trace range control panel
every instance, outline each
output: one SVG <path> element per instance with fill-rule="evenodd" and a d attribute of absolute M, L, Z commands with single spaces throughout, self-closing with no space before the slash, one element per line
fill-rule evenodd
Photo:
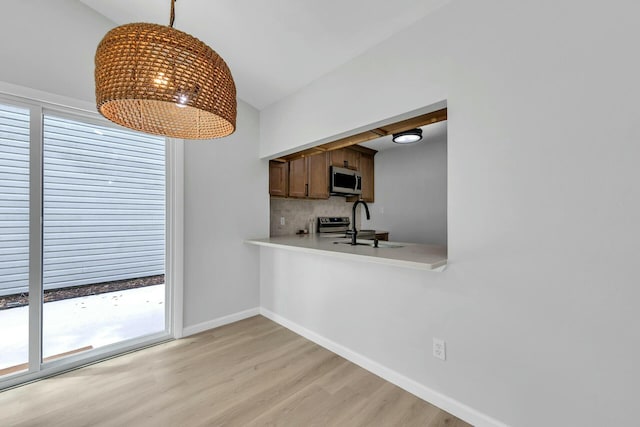
<path fill-rule="evenodd" d="M 345 232 L 348 230 L 350 223 L 350 219 L 347 217 L 318 217 L 318 231 L 321 233 L 330 233 Z"/>

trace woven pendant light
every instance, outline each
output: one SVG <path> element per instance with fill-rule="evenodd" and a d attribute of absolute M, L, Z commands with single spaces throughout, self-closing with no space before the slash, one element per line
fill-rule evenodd
<path fill-rule="evenodd" d="M 235 131 L 237 106 L 235 85 L 229 69 L 223 59 L 212 49 L 197 38 L 173 28 L 175 0 L 171 0 L 171 17 L 169 26 L 145 23 L 135 23 L 119 26 L 108 32 L 98 46 L 95 58 L 96 101 L 99 112 L 108 119 L 125 127 L 148 133 L 186 139 L 209 139 L 227 136 Z"/>

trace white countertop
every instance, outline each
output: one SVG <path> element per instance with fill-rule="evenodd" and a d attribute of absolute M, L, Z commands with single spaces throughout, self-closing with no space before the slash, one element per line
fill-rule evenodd
<path fill-rule="evenodd" d="M 433 270 L 442 271 L 447 263 L 447 248 L 443 246 L 409 243 L 380 241 L 380 246 L 387 244 L 397 245 L 402 247 L 383 247 L 375 248 L 371 246 L 343 244 L 350 239 L 320 237 L 316 234 L 310 235 L 296 235 L 247 240 L 247 243 L 262 246 L 272 247 L 307 253 L 312 253 L 333 256 L 348 259 L 427 270 Z M 358 242 L 373 244 L 372 240 L 359 239 Z"/>

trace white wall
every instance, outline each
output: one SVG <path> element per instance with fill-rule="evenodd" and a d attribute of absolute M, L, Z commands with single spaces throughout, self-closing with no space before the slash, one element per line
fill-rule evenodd
<path fill-rule="evenodd" d="M 268 171 L 266 162 L 258 159 L 259 118 L 256 110 L 240 101 L 238 107 L 238 131 L 224 140 L 185 142 L 184 277 L 184 324 L 186 328 L 202 325 L 224 316 L 259 306 L 258 277 L 258 250 L 242 243 L 244 238 L 267 236 L 269 231 Z M 97 44 L 114 24 L 81 3 L 73 0 L 28 0 L 2 4 L 3 22 L 0 28 L 0 88 L 16 85 L 63 96 L 59 102 L 76 105 L 75 100 L 81 100 L 83 106 L 94 104 L 94 57 Z"/>
<path fill-rule="evenodd" d="M 208 322 L 215 319 L 259 306 L 259 254 L 255 247 L 242 243 L 245 239 L 268 236 L 269 227 L 268 162 L 258 158 L 259 114 L 254 108 L 241 101 L 238 105 L 237 129 L 235 133 L 221 140 L 185 142 L 185 201 L 184 298 L 185 302 L 184 325 L 188 327 Z"/>
<path fill-rule="evenodd" d="M 640 379 L 637 302 L 640 298 L 635 265 L 640 253 L 638 242 L 640 132 L 637 103 L 640 98 L 637 19 L 640 5 L 635 1 L 587 2 L 574 0 L 527 2 L 452 0 L 449 5 L 289 98 L 261 112 L 260 156 L 270 156 L 446 99 L 448 107 L 448 224 L 450 268 L 444 273 L 421 273 L 381 266 L 357 275 L 352 264 L 283 253 L 266 259 L 260 272 L 265 306 L 431 388 L 512 425 L 634 425 L 636 385 Z M 237 154 L 226 143 L 187 143 L 185 150 L 185 272 L 185 326 L 193 325 L 256 304 L 257 293 L 249 287 L 256 248 L 246 248 L 238 241 L 252 230 L 268 234 L 267 166 L 254 159 L 258 134 L 255 112 L 241 103 L 239 122 L 248 124 L 229 141 L 238 142 Z M 0 28 L 0 80 L 88 101 L 93 99 L 93 57 L 98 40 L 113 25 L 77 2 L 43 0 L 3 3 L 3 24 Z M 447 339 L 448 361 L 435 363 L 429 356 L 432 335 Z M 227 175 L 246 172 L 233 191 L 247 196 L 232 195 Z M 336 281 L 316 272 L 320 265 L 345 275 Z"/>
<path fill-rule="evenodd" d="M 371 218 L 368 222 L 363 214 L 361 223 L 363 228 L 390 231 L 390 240 L 394 241 L 446 245 L 447 243 L 447 151 L 446 122 L 441 124 L 445 131 L 419 143 L 400 146 L 378 152 L 375 157 L 375 203 L 369 204 Z"/>
<path fill-rule="evenodd" d="M 115 24 L 76 0 L 27 0 L 6 2 L 2 3 L 2 24 L 0 30 L 0 81 L 22 86 L 85 101 L 95 102 L 94 67 L 94 57 L 98 43 Z"/>
<path fill-rule="evenodd" d="M 635 401 L 640 351 L 638 304 L 640 293 L 638 282 L 640 195 L 639 141 L 640 57 L 635 54 L 640 34 L 637 19 L 640 3 L 629 1 L 604 2 L 560 1 L 523 2 L 454 0 L 442 9 L 306 88 L 261 112 L 261 155 L 269 156 L 445 99 L 448 106 L 448 232 L 450 265 L 445 273 L 421 274 L 381 266 L 376 269 L 286 253 L 271 254 L 262 265 L 263 305 L 402 374 L 490 416 L 514 426 L 568 425 L 591 426 L 637 424 Z M 429 355 L 432 336 L 446 339 L 449 360 L 436 364 Z"/>

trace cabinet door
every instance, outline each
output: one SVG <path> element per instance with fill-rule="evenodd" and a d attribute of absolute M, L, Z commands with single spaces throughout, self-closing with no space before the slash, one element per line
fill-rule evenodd
<path fill-rule="evenodd" d="M 330 165 L 333 166 L 344 167 L 344 151 L 341 149 L 337 150 L 333 150 L 329 152 L 330 161 Z"/>
<path fill-rule="evenodd" d="M 308 198 L 325 199 L 329 198 L 329 166 L 328 153 L 323 153 L 321 154 L 313 155 L 307 158 L 308 164 Z"/>
<path fill-rule="evenodd" d="M 298 158 L 300 159 L 293 160 L 289 162 L 289 197 L 305 198 L 307 195 L 307 158 Z"/>
<path fill-rule="evenodd" d="M 332 166 L 344 167 L 356 170 L 358 169 L 358 162 L 360 154 L 359 152 L 346 148 L 330 151 L 330 162 Z"/>
<path fill-rule="evenodd" d="M 284 162 L 269 161 L 269 194 L 272 196 L 286 197 L 288 194 L 288 163 Z"/>
<path fill-rule="evenodd" d="M 360 170 L 359 160 L 360 160 L 361 155 L 358 151 L 347 148 L 344 149 L 345 153 L 344 155 L 347 165 L 348 168 L 356 170 Z"/>
<path fill-rule="evenodd" d="M 374 202 L 374 156 L 370 154 L 361 153 L 359 161 L 359 170 L 362 176 L 362 190 L 361 199 L 367 202 Z"/>

